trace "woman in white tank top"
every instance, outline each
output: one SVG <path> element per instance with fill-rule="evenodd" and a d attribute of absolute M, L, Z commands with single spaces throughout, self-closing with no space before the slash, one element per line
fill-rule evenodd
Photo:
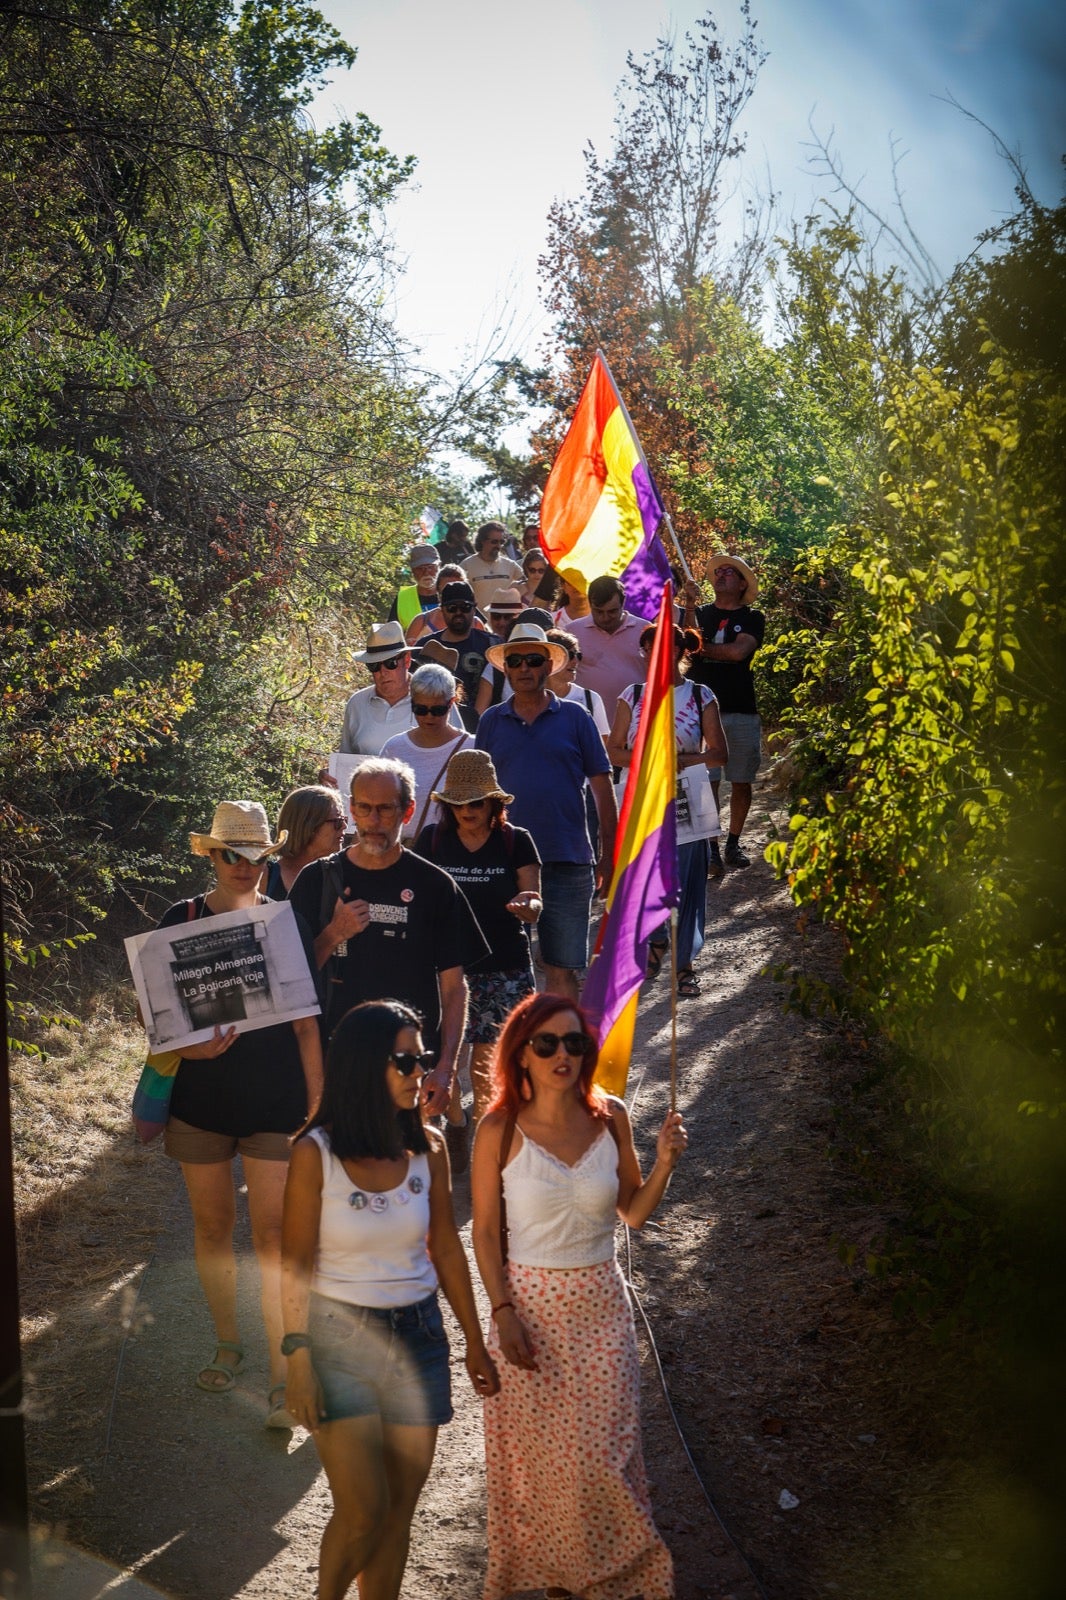
<path fill-rule="evenodd" d="M 396 1000 L 357 1005 L 341 1021 L 330 1040 L 321 1106 L 292 1150 L 284 1204 L 282 1299 L 285 1329 L 282 1350 L 288 1361 L 286 1409 L 313 1434 L 330 1486 L 334 1508 L 322 1539 L 317 1600 L 341 1600 L 355 1580 L 381 1600 L 398 1600 L 414 1511 L 433 1459 L 438 1426 L 452 1419 L 448 1348 L 436 1291 L 441 1286 L 466 1338 L 466 1369 L 478 1394 L 495 1395 L 499 1380 L 481 1334 L 467 1261 L 453 1216 L 447 1154 L 442 1134 L 422 1125 L 418 1096 L 426 1063 L 417 1014 Z"/>
<path fill-rule="evenodd" d="M 500 1034 L 494 1066 L 496 1099 L 479 1126 L 472 1162 L 473 1235 L 477 1262 L 493 1310 L 490 1349 L 501 1354 L 500 1393 L 485 1406 L 488 1507 L 488 1569 L 483 1600 L 501 1600 L 515 1592 L 544 1588 L 549 1596 L 579 1595 L 584 1600 L 669 1600 L 674 1595 L 672 1561 L 653 1523 L 641 1451 L 637 1351 L 631 1311 L 613 1247 L 616 1217 L 639 1229 L 658 1205 L 687 1140 L 680 1113 L 669 1113 L 658 1133 L 655 1166 L 642 1180 L 625 1106 L 592 1086 L 598 1046 L 581 1011 L 559 996 L 536 994 L 516 1005 Z"/>

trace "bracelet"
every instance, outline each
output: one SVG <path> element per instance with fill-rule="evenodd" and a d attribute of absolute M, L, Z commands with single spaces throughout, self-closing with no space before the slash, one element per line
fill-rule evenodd
<path fill-rule="evenodd" d="M 490 1315 L 494 1319 L 498 1312 L 506 1308 L 514 1309 L 514 1303 L 510 1300 L 506 1300 L 492 1307 Z"/>

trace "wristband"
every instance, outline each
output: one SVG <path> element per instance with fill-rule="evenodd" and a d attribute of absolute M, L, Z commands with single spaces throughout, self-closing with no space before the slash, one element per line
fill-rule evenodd
<path fill-rule="evenodd" d="M 514 1303 L 510 1300 L 506 1300 L 496 1305 L 491 1308 L 491 1316 L 494 1320 L 499 1311 L 507 1308 L 514 1309 Z"/>

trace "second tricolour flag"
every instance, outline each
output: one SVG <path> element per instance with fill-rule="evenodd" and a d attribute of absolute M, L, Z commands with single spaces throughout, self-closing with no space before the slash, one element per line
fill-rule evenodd
<path fill-rule="evenodd" d="M 664 587 L 617 832 L 613 875 L 596 949 L 581 999 L 600 1040 L 600 1061 L 595 1079 L 607 1091 L 622 1095 L 626 1083 L 639 989 L 645 975 L 649 940 L 679 900 L 676 807 L 677 772 L 673 682 L 674 670 L 673 605 L 671 584 Z"/>

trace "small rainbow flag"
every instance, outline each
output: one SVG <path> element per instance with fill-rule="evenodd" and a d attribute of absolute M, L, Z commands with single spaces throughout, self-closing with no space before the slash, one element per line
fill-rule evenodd
<path fill-rule="evenodd" d="M 550 566 L 583 594 L 592 580 L 601 575 L 618 576 L 626 588 L 626 608 L 637 615 L 652 616 L 664 583 L 670 579 L 669 561 L 657 533 L 665 512 L 635 431 L 602 351 L 597 351 L 588 379 L 545 486 L 540 513 L 540 544 Z"/>
<path fill-rule="evenodd" d="M 673 682 L 674 663 L 672 586 L 664 585 L 634 746 L 619 818 L 612 882 L 599 935 L 581 1001 L 600 1040 L 600 1057 L 595 1080 L 608 1092 L 621 1095 L 625 1090 L 640 986 L 645 975 L 649 938 L 680 898 L 676 828 L 676 743 Z"/>

